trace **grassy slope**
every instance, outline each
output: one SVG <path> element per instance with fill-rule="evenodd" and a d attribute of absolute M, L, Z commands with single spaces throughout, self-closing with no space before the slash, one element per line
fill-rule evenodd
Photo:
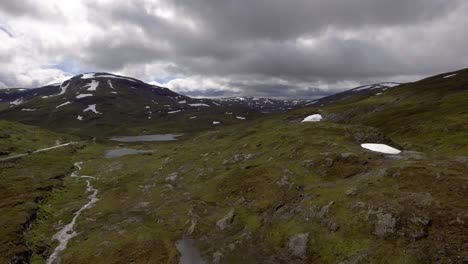
<path fill-rule="evenodd" d="M 72 239 L 62 257 L 63 263 L 178 263 L 178 256 L 174 243 L 185 234 L 190 236 L 205 259 L 211 261 L 218 251 L 223 254 L 222 263 L 306 262 L 329 263 L 357 263 L 361 261 L 373 263 L 461 263 L 467 256 L 468 239 L 466 234 L 468 170 L 467 160 L 459 156 L 467 152 L 466 137 L 466 111 L 462 103 L 466 98 L 465 73 L 447 80 L 438 77 L 388 90 L 381 95 L 368 94 L 315 108 L 309 108 L 246 122 L 242 124 L 187 136 L 182 141 L 145 144 L 125 144 L 129 147 L 154 150 L 154 155 L 138 155 L 112 159 L 102 159 L 103 151 L 116 147 L 114 143 L 89 144 L 72 155 L 73 162 L 84 161 L 82 174 L 96 176 L 92 183 L 99 191 L 99 202 L 91 210 L 84 211 L 77 224 L 78 236 Z M 69 222 L 75 210 L 85 203 L 84 182 L 66 177 L 62 189 L 56 189 L 42 205 L 28 238 L 30 248 L 34 251 L 33 262 L 41 264 L 56 244 L 49 241 L 58 228 Z M 412 150 L 421 150 L 425 153 L 405 153 L 396 160 L 360 149 L 359 144 L 364 142 L 381 142 Z M 289 237 L 299 233 L 309 233 L 306 260 L 291 256 L 288 246 Z M 303 124 L 296 122 L 303 117 L 320 111 L 330 121 Z M 216 227 L 216 222 L 227 214 L 233 207 L 235 211 L 233 222 L 223 232 Z M 188 232 L 195 222 L 193 232 Z"/>
<path fill-rule="evenodd" d="M 6 121 L 0 119 L 0 153 L 4 155 L 9 155 L 25 153 L 29 150 L 35 150 L 41 148 L 55 145 L 56 141 L 63 142 L 61 143 L 70 141 L 73 137 L 65 135 L 54 134 L 47 130 L 41 129 L 34 127 Z"/>
<path fill-rule="evenodd" d="M 26 262 L 31 254 L 27 245 L 24 233 L 35 218 L 40 206 L 53 190 L 63 187 L 62 180 L 70 172 L 70 159 L 74 154 L 75 147 L 66 147 L 64 148 L 38 154 L 34 154 L 23 158 L 0 163 L 0 262 L 5 263 L 21 263 Z M 0 121 L 0 133 L 2 137 L 0 141 L 0 149 L 13 153 L 22 153 L 30 149 L 36 149 L 56 145 L 56 140 L 67 141 L 74 138 L 69 136 L 57 134 L 33 127 L 4 121 Z"/>
<path fill-rule="evenodd" d="M 96 158 L 85 160 L 83 174 L 99 177 L 93 183 L 100 191 L 98 205 L 83 214 L 78 221 L 79 236 L 73 239 L 62 257 L 64 263 L 129 263 L 178 263 L 178 254 L 173 243 L 187 233 L 192 221 L 197 223 L 191 235 L 202 255 L 208 260 L 218 251 L 223 253 L 223 259 L 229 263 L 262 263 L 266 260 L 277 262 L 303 262 L 298 258 L 292 257 L 287 247 L 288 239 L 294 234 L 306 232 L 310 237 L 307 247 L 307 261 L 333 263 L 363 258 L 373 263 L 394 263 L 443 262 L 456 261 L 463 253 L 466 236 L 462 231 L 464 226 L 455 219 L 466 220 L 466 165 L 452 160 L 430 155 L 422 159 L 408 154 L 399 160 L 389 159 L 381 155 L 367 152 L 359 147 L 360 139 L 391 142 L 375 129 L 358 125 L 344 125 L 326 122 L 312 124 L 290 123 L 298 113 L 290 113 L 234 127 L 203 133 L 179 142 L 132 145 L 137 148 L 155 150 L 154 155 L 141 155 L 110 159 Z M 36 237 L 50 238 L 55 231 L 47 227 L 60 225 L 60 220 L 69 219 L 76 202 L 72 197 L 83 198 L 82 189 L 76 193 L 70 192 L 69 203 L 51 201 L 51 207 L 60 214 L 50 215 L 32 230 Z M 374 235 L 381 215 L 389 215 L 396 221 L 392 231 L 380 236 Z M 234 222 L 224 231 L 218 229 L 215 223 L 235 207 Z M 79 154 L 89 158 L 112 147 L 104 145 L 90 145 Z M 232 159 L 235 154 L 255 154 L 249 159 L 240 162 Z M 320 213 L 329 202 L 334 202 L 328 212 Z M 178 175 L 174 182 L 166 178 L 174 173 Z M 40 264 L 41 256 L 35 256 L 35 260 Z M 355 194 L 345 194 L 349 190 L 355 190 Z M 46 239 L 38 244 L 48 244 Z"/>
<path fill-rule="evenodd" d="M 468 135 L 468 112 L 466 106 L 468 99 L 468 70 L 461 70 L 455 76 L 448 78 L 442 78 L 448 74 L 435 76 L 414 83 L 406 84 L 388 90 L 377 96 L 374 91 L 362 96 L 350 98 L 324 106 L 322 111 L 333 120 L 346 123 L 360 123 L 379 128 L 386 134 L 404 144 L 411 145 L 412 149 L 437 152 L 458 155 L 468 154 L 468 143 L 466 139 Z"/>

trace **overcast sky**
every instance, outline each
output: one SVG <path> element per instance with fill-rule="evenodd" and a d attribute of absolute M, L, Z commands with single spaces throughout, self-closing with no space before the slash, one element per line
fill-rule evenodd
<path fill-rule="evenodd" d="M 165 86 L 181 93 L 193 96 L 232 96 L 236 95 L 315 98 L 363 84 L 385 81 L 410 81 L 435 74 L 468 67 L 468 1 L 464 0 L 161 0 L 137 0 L 127 1 L 105 0 L 0 0 L 0 87 L 37 87 L 60 77 L 84 72 L 105 71 L 130 76 Z"/>

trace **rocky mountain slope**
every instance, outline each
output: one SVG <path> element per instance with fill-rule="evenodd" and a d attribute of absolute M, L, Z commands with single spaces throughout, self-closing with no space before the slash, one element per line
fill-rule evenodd
<path fill-rule="evenodd" d="M 146 130 L 163 132 L 170 129 L 172 132 L 178 130 L 186 132 L 211 128 L 214 122 L 224 125 L 238 123 L 262 115 L 261 113 L 280 112 L 300 107 L 308 101 L 295 101 L 240 97 L 214 100 L 208 99 L 196 99 L 178 94 L 166 88 L 151 85 L 135 79 L 106 73 L 89 73 L 76 76 L 63 82 L 35 89 L 0 89 L 0 118 L 40 126 L 58 131 L 75 133 L 85 135 L 99 136 L 119 131 L 133 134 L 137 131 Z"/>
<path fill-rule="evenodd" d="M 0 248 L 0 261 L 44 263 L 57 252 L 61 263 L 177 263 L 188 258 L 211 263 L 465 263 L 468 259 L 468 135 L 466 103 L 468 99 L 468 69 L 439 75 L 413 83 L 352 91 L 319 100 L 307 107 L 270 115 L 259 115 L 254 122 L 241 122 L 228 126 L 213 126 L 205 131 L 186 133 L 177 140 L 162 142 L 143 142 L 83 141 L 76 145 L 30 155 L 0 163 L 2 178 L 7 179 L 1 187 L 8 195 L 2 198 L 1 210 L 12 220 L 3 222 L 5 238 Z M 25 135 L 36 129 L 4 121 L 0 126 L 11 126 L 3 133 L 10 135 L 9 144 L 19 151 L 27 149 L 30 144 L 10 136 L 20 129 L 26 129 Z M 66 135 L 37 133 L 36 140 L 39 145 L 54 144 L 56 138 L 63 142 Z M 385 144 L 396 149 L 390 153 L 383 153 L 369 150 L 364 143 Z M 12 184 L 23 179 L 35 179 L 27 185 Z M 122 156 L 105 156 L 110 150 L 122 152 Z M 63 240 L 68 238 L 66 248 L 56 251 Z M 56 236 L 67 229 L 72 236 Z M 313 122 L 300 122 L 313 114 Z"/>

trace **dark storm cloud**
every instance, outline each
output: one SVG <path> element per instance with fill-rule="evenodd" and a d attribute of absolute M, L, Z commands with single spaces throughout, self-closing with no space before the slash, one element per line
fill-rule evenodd
<path fill-rule="evenodd" d="M 464 67 L 468 62 L 464 52 L 468 37 L 461 33 L 468 25 L 466 15 L 468 3 L 461 0 L 291 0 L 174 0 L 96 1 L 86 0 L 73 2 L 78 11 L 62 9 L 64 4 L 57 0 L 24 1 L 1 1 L 0 12 L 19 17 L 29 16 L 37 18 L 38 14 L 57 14 L 66 17 L 77 14 L 83 14 L 83 20 L 76 22 L 74 18 L 69 21 L 69 26 L 81 23 L 87 30 L 80 32 L 77 41 L 61 45 L 65 36 L 56 33 L 55 40 L 32 40 L 39 53 L 75 61 L 84 68 L 129 74 L 147 81 L 163 78 L 180 79 L 166 84 L 170 87 L 192 95 L 242 94 L 260 96 L 289 97 L 312 97 L 325 95 L 355 84 L 378 81 L 409 79 Z M 56 21 L 45 26 L 57 27 Z M 64 26 L 66 34 L 75 35 Z M 47 3 L 47 9 L 38 4 Z"/>
<path fill-rule="evenodd" d="M 36 14 L 36 6 L 34 5 L 34 1 L 9 1 L 5 0 L 7 1 L 0 1 L 0 10 L 4 13 L 8 13 L 14 15 L 27 15 Z"/>
<path fill-rule="evenodd" d="M 259 38 L 265 38 L 279 40 L 285 40 L 306 33 L 313 33 L 329 26 L 334 26 L 342 28 L 352 28 L 366 26 L 375 27 L 393 25 L 399 25 L 419 23 L 434 19 L 457 7 L 459 1 L 423 0 L 332 0 L 272 0 L 268 1 L 260 0 L 237 1 L 229 0 L 170 0 L 174 7 L 202 22 L 204 26 L 214 31 L 236 37 Z"/>

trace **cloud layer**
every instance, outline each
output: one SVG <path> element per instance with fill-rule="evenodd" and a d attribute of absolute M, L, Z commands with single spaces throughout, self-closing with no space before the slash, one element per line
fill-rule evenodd
<path fill-rule="evenodd" d="M 463 50 L 468 44 L 468 35 L 463 32 L 468 26 L 468 2 L 461 0 L 393 0 L 289 0 L 145 0 L 123 1 L 99 0 L 65 1 L 53 0 L 0 1 L 0 82 L 10 87 L 36 87 L 63 76 L 88 71 L 107 71 L 136 77 L 148 82 L 158 83 L 191 96 L 231 96 L 235 95 L 315 98 L 365 83 L 384 81 L 409 81 L 433 74 L 467 67 L 468 56 Z"/>

